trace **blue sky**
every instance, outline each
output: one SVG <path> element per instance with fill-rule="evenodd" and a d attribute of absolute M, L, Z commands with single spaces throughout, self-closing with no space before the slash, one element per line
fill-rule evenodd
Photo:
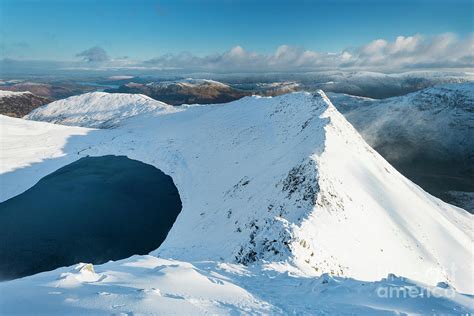
<path fill-rule="evenodd" d="M 216 1 L 128 1 L 46 0 L 40 1 L 0 0 L 2 48 L 4 57 L 19 59 L 70 60 L 77 58 L 76 54 L 90 47 L 99 46 L 115 57 L 126 56 L 136 59 L 146 60 L 162 54 L 186 51 L 196 55 L 204 55 L 223 52 L 237 45 L 261 53 L 270 53 L 283 44 L 319 51 L 331 52 L 362 45 L 378 38 L 392 40 L 399 35 L 433 35 L 448 32 L 464 37 L 473 31 L 473 1 L 456 0 L 452 1 L 383 1 Z"/>
<path fill-rule="evenodd" d="M 23 71 L 52 69 L 67 70 L 109 70 L 126 69 L 130 70 L 220 72 L 318 71 L 340 69 L 397 72 L 422 69 L 474 69 L 474 0 L 339 0 L 288 1 L 205 0 L 201 1 L 107 0 L 0 0 L 0 67 L 5 73 L 19 68 Z"/>

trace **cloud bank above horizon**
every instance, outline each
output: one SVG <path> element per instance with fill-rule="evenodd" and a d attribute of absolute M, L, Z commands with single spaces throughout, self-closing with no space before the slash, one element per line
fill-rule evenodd
<path fill-rule="evenodd" d="M 148 65 L 164 68 L 179 68 L 214 71 L 225 70 L 236 71 L 240 70 L 267 71 L 297 71 L 343 69 L 399 70 L 407 69 L 428 68 L 468 68 L 473 66 L 474 56 L 474 35 L 461 39 L 453 34 L 447 33 L 436 36 L 426 37 L 421 35 L 407 36 L 399 36 L 393 41 L 378 39 L 354 49 L 347 49 L 337 53 L 321 52 L 285 45 L 281 45 L 271 54 L 261 54 L 246 50 L 240 46 L 236 46 L 224 53 L 200 57 L 187 53 L 175 55 L 170 54 L 157 57 L 143 62 Z"/>
<path fill-rule="evenodd" d="M 202 56 L 198 56 L 187 52 L 176 54 L 164 54 L 148 60 L 141 61 L 126 57 L 111 57 L 103 48 L 98 46 L 92 47 L 76 54 L 74 61 L 51 61 L 43 62 L 49 66 L 64 70 L 137 70 L 199 72 L 299 72 L 335 70 L 360 70 L 390 72 L 397 72 L 418 69 L 465 69 L 474 67 L 474 34 L 461 38 L 452 33 L 446 33 L 433 36 L 424 36 L 419 34 L 411 36 L 399 36 L 391 41 L 384 39 L 377 39 L 359 47 L 349 48 L 339 52 L 321 52 L 288 45 L 281 45 L 273 53 L 264 54 L 247 50 L 238 45 L 225 52 Z M 27 64 L 32 61 L 4 59 L 2 64 L 13 67 L 18 66 L 27 68 Z M 35 68 L 41 67 L 41 61 L 34 61 Z"/>

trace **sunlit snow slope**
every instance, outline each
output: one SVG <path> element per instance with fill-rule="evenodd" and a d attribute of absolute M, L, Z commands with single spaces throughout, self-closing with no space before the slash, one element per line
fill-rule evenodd
<path fill-rule="evenodd" d="M 111 94 L 103 92 L 92 92 L 56 101 L 41 107 L 33 111 L 29 114 L 25 116 L 26 119 L 49 122 L 58 124 L 104 128 L 113 127 L 119 124 L 122 119 L 148 112 L 161 113 L 175 112 L 177 111 L 174 107 L 146 96 L 138 94 L 127 94 L 117 93 Z"/>

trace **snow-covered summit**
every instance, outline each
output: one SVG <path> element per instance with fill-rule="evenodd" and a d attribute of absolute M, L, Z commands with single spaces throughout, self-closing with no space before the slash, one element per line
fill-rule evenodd
<path fill-rule="evenodd" d="M 221 82 L 213 80 L 207 79 L 201 79 L 187 78 L 185 79 L 170 81 L 153 82 L 146 84 L 149 86 L 166 88 L 167 87 L 173 86 L 190 87 L 199 87 L 212 86 L 218 88 L 230 88 L 230 86 Z"/>
<path fill-rule="evenodd" d="M 144 95 L 136 94 L 110 93 L 100 92 L 92 92 L 56 101 L 41 107 L 28 114 L 25 118 L 31 120 L 43 121 L 65 125 L 84 126 L 98 128 L 104 128 L 116 126 L 123 120 L 139 114 L 151 112 L 156 113 L 165 113 L 178 111 L 174 107 L 162 102 L 153 99 Z"/>

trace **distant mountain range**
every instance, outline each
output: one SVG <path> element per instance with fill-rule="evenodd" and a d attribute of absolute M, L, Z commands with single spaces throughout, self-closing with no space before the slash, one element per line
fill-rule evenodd
<path fill-rule="evenodd" d="M 74 95 L 81 94 L 86 92 L 93 91 L 98 88 L 93 86 L 67 81 L 60 81 L 52 83 L 49 83 L 33 81 L 14 80 L 0 85 L 0 90 L 9 91 L 19 92 L 23 92 L 27 91 L 41 97 L 47 98 L 50 100 L 55 100 L 65 98 Z"/>
<path fill-rule="evenodd" d="M 172 105 L 221 103 L 229 102 L 251 94 L 251 92 L 246 92 L 216 81 L 208 80 L 186 79 L 186 80 L 154 82 L 144 84 L 131 82 L 123 85 L 116 89 L 108 89 L 107 92 L 117 93 L 137 93 L 146 95 L 153 98 L 167 103 Z"/>
<path fill-rule="evenodd" d="M 442 85 L 426 89 L 403 96 L 379 100 L 330 93 L 329 96 L 335 105 L 356 128 L 368 143 L 401 172 L 430 192 L 448 201 L 467 208 L 472 202 L 466 202 L 466 195 L 450 191 L 474 192 L 474 83 Z M 474 208 L 469 210 L 474 213 Z"/>
<path fill-rule="evenodd" d="M 312 77 L 309 74 L 307 79 L 303 78 L 300 81 L 304 88 L 308 90 L 312 87 L 323 90 L 327 92 L 334 92 L 379 99 L 400 96 L 440 84 L 459 83 L 470 82 L 474 81 L 474 75 L 470 73 L 436 72 L 425 72 L 416 71 L 397 74 L 387 74 L 372 72 L 332 72 L 316 74 Z"/>
<path fill-rule="evenodd" d="M 274 96 L 289 92 L 302 91 L 314 91 L 321 89 L 327 92 L 334 92 L 374 98 L 384 98 L 402 95 L 436 85 L 450 83 L 460 83 L 474 81 L 473 74 L 462 72 L 412 72 L 397 74 L 386 74 L 370 72 L 349 72 L 327 71 L 328 72 L 306 73 L 232 74 L 192 74 L 192 78 L 185 78 L 174 75 L 166 75 L 154 77 L 146 77 L 123 75 L 116 75 L 108 77 L 84 77 L 76 76 L 65 78 L 34 77 L 23 79 L 0 80 L 0 90 L 17 91 L 29 91 L 35 95 L 53 100 L 57 100 L 84 93 L 98 91 L 144 94 L 157 100 L 173 105 L 222 103 L 232 101 L 250 95 Z M 209 78 L 207 79 L 192 79 L 194 78 Z"/>

